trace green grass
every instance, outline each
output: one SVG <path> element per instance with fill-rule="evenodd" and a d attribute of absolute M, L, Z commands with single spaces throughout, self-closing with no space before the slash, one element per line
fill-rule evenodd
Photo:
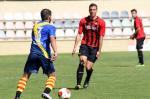
<path fill-rule="evenodd" d="M 150 99 L 150 66 L 150 52 L 145 52 L 145 67 L 134 67 L 137 63 L 137 56 L 136 52 L 115 52 L 111 53 L 103 53 L 101 59 L 97 61 L 95 65 L 94 66 L 94 73 L 93 73 L 90 85 L 88 89 L 83 89 L 78 91 L 74 90 L 71 90 L 72 94 L 72 95 L 71 99 Z M 23 55 L 21 56 L 0 56 L 0 99 L 11 99 L 14 97 L 18 80 L 23 72 L 23 69 L 27 56 Z M 54 99 L 58 99 L 57 94 L 59 88 L 65 87 L 70 88 L 74 88 L 76 80 L 75 81 L 77 65 L 79 61 L 77 56 L 73 57 L 69 54 L 60 54 L 57 61 L 56 60 L 55 65 L 57 72 L 57 80 L 55 88 L 51 94 L 53 98 Z M 38 74 L 38 75 L 33 74 L 30 80 L 27 85 L 26 89 L 22 95 L 21 99 L 41 99 L 41 94 L 44 88 L 45 82 L 47 78 L 46 76 L 42 74 L 42 70 L 40 70 Z"/>

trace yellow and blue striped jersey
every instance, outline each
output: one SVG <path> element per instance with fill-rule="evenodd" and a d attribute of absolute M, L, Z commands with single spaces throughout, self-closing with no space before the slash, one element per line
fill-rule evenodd
<path fill-rule="evenodd" d="M 51 54 L 50 43 L 50 37 L 54 36 L 53 37 L 57 36 L 55 34 L 56 28 L 52 25 L 49 23 L 45 21 L 41 21 L 39 22 L 38 23 L 34 25 L 32 32 L 32 39 L 31 50 L 29 50 L 33 53 L 35 53 L 43 55 L 47 58 L 50 58 Z"/>

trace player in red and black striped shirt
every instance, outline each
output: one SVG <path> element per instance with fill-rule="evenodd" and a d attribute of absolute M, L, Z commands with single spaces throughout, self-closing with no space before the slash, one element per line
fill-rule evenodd
<path fill-rule="evenodd" d="M 103 41 L 103 38 L 105 34 L 105 24 L 104 20 L 103 20 L 96 15 L 97 11 L 97 5 L 93 3 L 89 5 L 89 11 L 90 15 L 86 17 L 81 19 L 79 25 L 79 30 L 77 35 L 76 38 L 73 51 L 72 54 L 73 55 L 75 54 L 77 46 L 82 36 L 81 36 L 83 33 L 83 39 L 82 37 L 81 45 L 79 51 L 80 61 L 79 66 L 77 70 L 77 84 L 75 88 L 77 89 L 81 88 L 81 81 L 83 76 L 84 70 L 84 66 L 86 67 L 87 75 L 83 86 L 84 88 L 88 87 L 90 78 L 92 74 L 93 70 L 92 68 L 94 63 L 95 63 L 96 59 L 98 59 L 99 58 L 101 54 L 101 50 Z"/>
<path fill-rule="evenodd" d="M 135 37 L 136 41 L 136 47 L 138 55 L 139 60 L 139 64 L 136 66 L 144 66 L 144 57 L 143 59 L 144 56 L 142 51 L 144 42 L 146 35 L 145 35 L 143 26 L 142 21 L 137 15 L 137 10 L 136 9 L 132 9 L 131 12 L 132 16 L 134 19 L 134 25 L 135 33 L 129 37 L 131 38 L 129 39 L 134 39 Z"/>

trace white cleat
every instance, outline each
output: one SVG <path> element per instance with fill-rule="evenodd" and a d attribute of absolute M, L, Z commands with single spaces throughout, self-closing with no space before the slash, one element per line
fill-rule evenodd
<path fill-rule="evenodd" d="M 135 66 L 137 67 L 144 67 L 146 65 L 142 64 L 140 64 L 140 63 Z"/>
<path fill-rule="evenodd" d="M 42 98 L 45 99 L 52 99 L 52 97 L 50 97 L 50 95 L 46 93 L 42 93 Z"/>

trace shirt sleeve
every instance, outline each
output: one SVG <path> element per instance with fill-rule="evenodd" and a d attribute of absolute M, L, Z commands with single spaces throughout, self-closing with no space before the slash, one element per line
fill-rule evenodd
<path fill-rule="evenodd" d="M 137 28 L 135 29 L 140 28 L 140 19 L 136 19 L 135 22 L 135 26 Z"/>
<path fill-rule="evenodd" d="M 80 20 L 79 25 L 78 34 L 82 34 L 83 32 L 83 24 L 82 20 Z"/>
<path fill-rule="evenodd" d="M 106 29 L 105 21 L 100 21 L 100 28 L 99 35 L 101 36 L 105 36 L 105 27 Z"/>
<path fill-rule="evenodd" d="M 50 26 L 49 29 L 49 35 L 50 37 L 53 36 L 55 37 L 56 35 L 56 28 L 54 26 Z"/>

